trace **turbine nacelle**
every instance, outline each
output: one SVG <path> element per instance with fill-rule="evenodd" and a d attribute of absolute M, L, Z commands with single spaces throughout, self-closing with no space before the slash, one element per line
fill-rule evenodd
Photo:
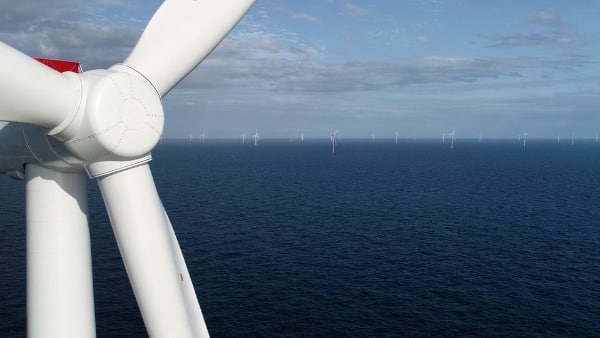
<path fill-rule="evenodd" d="M 47 131 L 52 126 L 40 127 L 29 124 L 10 123 L 2 127 L 3 140 L 12 140 L 13 144 L 3 147 L 6 155 L 11 148 L 16 163 L 11 164 L 17 172 L 21 170 L 23 163 L 35 163 L 62 171 L 79 171 L 86 167 L 90 176 L 95 177 L 131 165 L 128 161 L 142 159 L 144 163 L 149 159 L 148 155 L 160 139 L 164 124 L 164 114 L 160 97 L 154 87 L 148 81 L 131 69 L 123 65 L 116 65 L 107 70 L 93 70 L 78 74 L 67 72 L 57 76 L 62 76 L 61 85 L 75 89 L 79 99 L 75 104 L 72 99 L 72 93 L 55 93 L 57 98 L 69 102 L 69 106 L 76 107 L 66 114 L 56 126 Z M 120 162 L 117 166 L 106 164 Z M 14 136 L 8 137 L 8 132 Z"/>

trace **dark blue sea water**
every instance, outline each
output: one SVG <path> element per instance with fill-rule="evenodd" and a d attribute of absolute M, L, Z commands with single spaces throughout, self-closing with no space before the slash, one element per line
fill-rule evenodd
<path fill-rule="evenodd" d="M 257 146 L 223 141 L 189 143 L 165 142 L 155 149 L 152 169 L 165 205 L 180 241 L 212 337 L 287 337 L 486 336 L 571 337 L 598 336 L 600 329 L 600 145 L 595 143 L 563 144 L 530 141 L 525 149 L 516 142 L 459 142 L 453 152 L 439 142 L 341 141 L 332 157 L 327 140 L 300 143 L 266 140 Z M 145 330 L 134 300 L 97 187 L 90 181 L 90 211 L 98 337 L 145 336 Z M 23 183 L 0 176 L 0 337 L 25 336 L 25 295 Z"/>

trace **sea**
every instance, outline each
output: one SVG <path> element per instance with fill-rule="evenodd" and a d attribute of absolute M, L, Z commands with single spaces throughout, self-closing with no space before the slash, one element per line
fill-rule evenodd
<path fill-rule="evenodd" d="M 261 140 L 257 143 L 228 140 L 163 141 L 154 151 L 151 166 L 157 187 L 179 240 L 211 335 L 217 337 L 599 337 L 600 333 L 600 145 L 592 140 L 560 143 L 548 140 L 528 140 L 526 148 L 518 140 L 458 140 L 453 150 L 440 140 L 340 139 L 333 154 L 328 140 Z M 97 337 L 142 337 L 147 335 L 126 275 L 98 188 L 92 180 L 89 184 L 89 214 L 92 245 Z M 0 337 L 24 337 L 26 333 L 24 183 L 1 175 L 0 180 Z"/>

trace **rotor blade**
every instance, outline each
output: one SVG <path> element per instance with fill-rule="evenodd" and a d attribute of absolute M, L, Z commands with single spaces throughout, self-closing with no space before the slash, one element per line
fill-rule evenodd
<path fill-rule="evenodd" d="M 203 60 L 222 40 L 249 9 L 256 0 L 166 0 L 153 16 L 134 49 L 124 62 L 125 65 L 134 69 L 140 73 L 154 85 L 161 97 L 165 95 Z"/>
<path fill-rule="evenodd" d="M 205 332 L 208 336 L 208 332 L 206 326 L 197 298 L 193 284 L 191 283 L 191 279 L 181 250 L 171 223 L 163 206 L 163 212 L 170 229 L 169 236 L 172 246 L 173 253 L 176 260 L 177 267 L 180 272 L 180 279 L 184 284 L 182 289 L 186 303 L 191 324 L 198 328 L 199 332 Z"/>
<path fill-rule="evenodd" d="M 200 311 L 197 299 L 191 299 L 189 290 L 193 287 L 180 251 L 156 190 L 148 163 L 99 178 L 98 182 L 103 196 L 121 254 L 139 307 L 149 335 L 153 337 L 194 337 L 209 336 L 202 317 L 198 318 Z"/>
<path fill-rule="evenodd" d="M 90 241 L 87 212 L 86 178 L 84 173 L 62 173 L 29 163 L 26 167 L 26 235 L 27 277 L 27 332 L 30 337 L 95 337 L 95 324 Z"/>
<path fill-rule="evenodd" d="M 5 44 L 0 41 L 0 120 L 4 121 L 28 123 L 52 129 L 57 126 L 77 111 L 81 98 L 81 84 L 78 78 L 72 73 L 60 73 L 36 60 Z"/>

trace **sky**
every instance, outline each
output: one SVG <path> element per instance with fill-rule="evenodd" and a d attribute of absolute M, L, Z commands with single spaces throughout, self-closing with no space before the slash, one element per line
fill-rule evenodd
<path fill-rule="evenodd" d="M 455 129 L 457 138 L 515 137 L 526 130 L 530 138 L 570 137 L 593 138 L 600 132 L 600 27 L 597 23 L 600 1 L 586 0 L 315 0 L 298 1 L 257 0 L 253 7 L 225 40 L 183 81 L 163 99 L 165 111 L 165 138 L 199 137 L 203 133 L 210 138 L 236 138 L 246 131 L 250 136 L 257 130 L 262 138 L 298 138 L 302 132 L 307 137 L 327 138 L 330 131 L 339 129 L 344 138 L 393 138 L 397 131 L 401 137 L 436 138 Z M 125 59 L 162 0 L 23 0 L 0 2 L 0 40 L 33 57 L 55 58 L 80 61 L 84 70 L 106 68 Z"/>

